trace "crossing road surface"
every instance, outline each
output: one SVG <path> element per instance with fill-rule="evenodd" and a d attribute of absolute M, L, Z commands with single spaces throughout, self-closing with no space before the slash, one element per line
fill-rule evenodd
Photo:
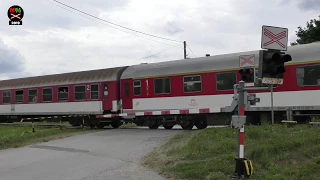
<path fill-rule="evenodd" d="M 115 180 L 159 180 L 163 179 L 158 174 L 139 166 L 139 160 L 167 137 L 183 131 L 178 129 L 174 130 L 168 130 L 160 129 L 156 130 L 144 129 L 138 129 L 107 129 L 100 132 L 81 135 L 39 144 L 17 149 L 12 149 L 0 151 L 0 180 L 16 180 L 20 179 L 27 180 Z"/>

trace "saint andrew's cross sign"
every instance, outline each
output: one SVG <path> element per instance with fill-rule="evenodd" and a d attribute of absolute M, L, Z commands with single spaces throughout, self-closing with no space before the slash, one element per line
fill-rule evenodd
<path fill-rule="evenodd" d="M 276 50 L 285 51 L 287 50 L 288 38 L 288 29 L 286 28 L 275 27 L 269 26 L 262 26 L 262 27 L 261 48 L 264 49 Z"/>
<path fill-rule="evenodd" d="M 251 67 L 255 66 L 255 55 L 253 54 L 251 55 L 243 55 L 239 56 L 239 67 L 242 68 L 247 67 Z"/>

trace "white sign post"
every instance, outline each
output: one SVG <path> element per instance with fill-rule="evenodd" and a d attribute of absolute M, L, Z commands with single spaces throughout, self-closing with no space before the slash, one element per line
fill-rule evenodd
<path fill-rule="evenodd" d="M 261 49 L 279 50 L 282 51 L 287 51 L 288 39 L 288 29 L 286 28 L 277 27 L 269 26 L 262 26 Z"/>

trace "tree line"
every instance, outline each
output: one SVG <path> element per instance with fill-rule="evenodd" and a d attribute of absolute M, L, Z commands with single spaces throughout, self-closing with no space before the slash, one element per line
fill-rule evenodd
<path fill-rule="evenodd" d="M 291 45 L 306 44 L 319 41 L 320 43 L 320 14 L 318 17 L 319 19 L 312 19 L 310 20 L 306 23 L 306 27 L 302 28 L 303 27 L 299 26 L 297 31 L 295 31 L 298 38 L 296 41 L 291 43 Z"/>

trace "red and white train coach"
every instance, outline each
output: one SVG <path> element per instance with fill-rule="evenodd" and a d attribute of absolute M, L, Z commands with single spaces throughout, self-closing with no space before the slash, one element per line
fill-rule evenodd
<path fill-rule="evenodd" d="M 240 81 L 239 66 L 239 56 L 254 54 L 256 60 L 253 74 L 257 74 L 258 68 L 259 50 L 214 56 L 204 57 L 122 67 L 81 72 L 0 81 L 0 100 L 0 115 L 21 117 L 51 115 L 91 115 L 87 125 L 102 127 L 110 124 L 114 127 L 119 127 L 121 120 L 134 122 L 139 125 L 146 125 L 153 130 L 161 125 L 170 130 L 174 124 L 179 124 L 185 129 L 191 129 L 194 125 L 200 129 L 212 124 L 226 124 L 230 122 L 233 112 L 225 112 L 221 109 L 230 105 L 233 99 L 233 85 Z M 291 55 L 293 60 L 286 64 L 286 72 L 284 76 L 284 84 L 274 89 L 274 106 L 276 111 L 275 118 L 280 120 L 289 107 L 297 113 L 314 113 L 320 111 L 320 43 L 308 44 L 289 47 L 287 53 Z M 256 123 L 261 118 L 268 118 L 270 114 L 270 92 L 254 92 L 261 102 L 245 110 L 252 123 Z M 67 87 L 68 95 L 66 99 L 60 99 L 63 95 L 63 87 Z M 71 123 L 75 125 L 80 124 L 79 118 L 73 116 Z M 36 102 L 31 101 L 33 93 L 40 97 Z M 51 97 L 50 102 L 44 100 Z M 253 78 L 248 82 L 254 82 Z"/>
<path fill-rule="evenodd" d="M 79 72 L 31 77 L 0 81 L 0 113 L 2 120 L 8 121 L 17 120 L 27 117 L 38 117 L 43 116 L 47 117 L 60 115 L 68 115 L 71 124 L 76 125 L 80 125 L 82 120 L 79 115 L 90 117 L 91 121 L 88 125 L 99 125 L 95 120 L 95 115 L 121 111 L 118 110 L 118 104 L 120 97 L 120 76 L 127 67 L 118 67 L 116 68 L 103 69 Z M 121 126 L 118 121 L 108 121 L 110 122 L 101 125 L 108 125 L 110 124 L 115 127 Z"/>
<path fill-rule="evenodd" d="M 157 63 L 136 65 L 128 67 L 123 73 L 121 77 L 122 96 L 121 100 L 123 113 L 118 115 L 129 119 L 134 117 L 137 123 L 145 124 L 152 128 L 156 128 L 160 125 L 164 125 L 165 128 L 170 128 L 177 123 L 181 124 L 183 128 L 188 129 L 195 125 L 199 128 L 206 127 L 206 124 L 221 124 L 230 123 L 232 112 L 223 112 L 222 108 L 231 105 L 233 94 L 233 85 L 237 83 L 241 78 L 239 72 L 239 55 L 255 55 L 255 60 L 254 74 L 258 75 L 258 67 L 259 51 L 245 52 L 181 60 Z M 274 100 L 275 118 L 280 121 L 286 113 L 286 109 L 291 108 L 297 113 L 313 113 L 320 110 L 320 43 L 312 43 L 310 44 L 289 47 L 287 53 L 291 55 L 293 59 L 291 62 L 286 64 L 286 72 L 284 76 L 284 84 L 274 89 Z M 256 123 L 262 118 L 270 118 L 271 104 L 270 92 L 265 91 L 253 92 L 260 98 L 261 102 L 247 109 L 247 115 L 252 119 L 251 123 Z M 104 115 L 105 118 L 116 117 L 115 115 Z M 254 77 L 249 82 L 254 83 Z"/>

